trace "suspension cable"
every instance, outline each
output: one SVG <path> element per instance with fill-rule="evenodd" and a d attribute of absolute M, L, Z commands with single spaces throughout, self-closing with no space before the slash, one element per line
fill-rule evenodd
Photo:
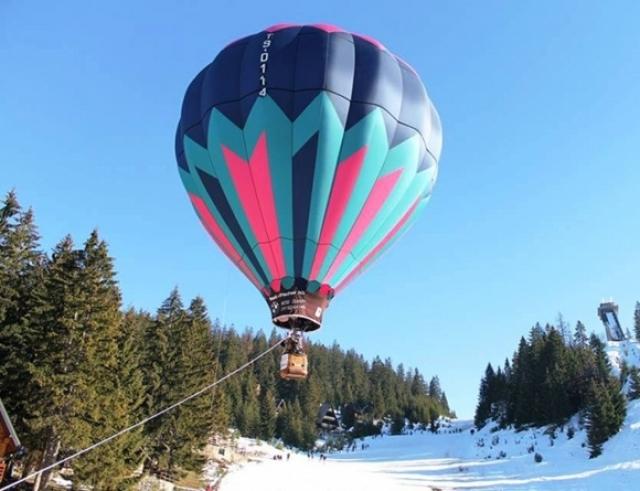
<path fill-rule="evenodd" d="M 126 433 L 147 423 L 193 399 L 199 396 L 247 368 L 282 344 L 280 340 L 266 350 L 247 362 L 216 381 L 202 388 L 196 392 L 148 417 L 145 418 L 89 446 L 38 470 L 20 479 L 1 488 L 0 491 L 5 491 L 14 487 L 28 480 L 80 456 L 113 440 Z"/>

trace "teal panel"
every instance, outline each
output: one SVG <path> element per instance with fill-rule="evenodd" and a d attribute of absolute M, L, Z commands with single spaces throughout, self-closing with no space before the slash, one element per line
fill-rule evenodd
<path fill-rule="evenodd" d="M 416 201 L 421 198 L 429 185 L 430 179 L 428 173 L 419 172 L 411 182 L 405 193 L 401 195 L 394 209 L 389 212 L 385 220 L 379 225 L 377 229 L 370 228 L 371 232 L 367 234 L 368 241 L 361 240 L 354 249 L 351 254 L 336 274 L 332 283 L 336 285 L 370 253 L 391 231 Z M 396 241 L 394 237 L 390 242 Z"/>
<path fill-rule="evenodd" d="M 428 201 L 428 198 L 424 198 L 416 207 L 416 208 L 405 224 L 398 230 L 394 237 L 387 242 L 384 247 L 373 256 L 356 276 L 357 277 L 365 271 L 383 255 L 392 244 L 406 233 L 412 226 L 415 222 L 416 218 L 420 215 L 422 210 Z M 337 274 L 334 282 L 337 287 L 341 286 L 341 283 L 354 268 L 352 268 L 347 272 L 339 276 Z M 397 281 L 401 281 L 400 277 Z M 356 263 L 357 266 L 360 263 Z"/>
<path fill-rule="evenodd" d="M 329 249 L 319 274 L 318 279 L 324 278 L 361 211 L 372 188 L 380 174 L 388 151 L 387 136 L 381 109 L 375 109 L 345 133 L 340 158 L 341 162 L 366 145 L 367 149 L 361 171 L 339 225 L 331 242 L 333 247 Z"/>
<path fill-rule="evenodd" d="M 420 151 L 423 144 L 419 135 L 406 140 L 389 151 L 381 173 L 381 177 L 401 168 L 402 172 L 389 196 L 358 242 L 354 246 L 349 255 L 335 273 L 336 277 L 342 275 L 345 269 L 350 269 L 356 257 L 365 257 L 372 248 L 371 242 L 375 240 L 378 231 L 394 211 L 416 178 L 416 173 L 418 166 L 418 160 L 421 155 Z M 335 283 L 331 278 L 327 278 L 331 285 Z M 394 216 L 398 216 L 397 210 Z"/>
<path fill-rule="evenodd" d="M 307 244 L 305 250 L 302 273 L 304 277 L 308 278 L 315 255 L 330 194 L 335 172 L 339 157 L 344 133 L 344 129 L 340 120 L 330 99 L 325 93 L 321 93 L 296 120 L 293 127 L 294 151 L 296 151 L 317 132 L 318 136 L 318 142 L 309 218 L 307 229 Z"/>

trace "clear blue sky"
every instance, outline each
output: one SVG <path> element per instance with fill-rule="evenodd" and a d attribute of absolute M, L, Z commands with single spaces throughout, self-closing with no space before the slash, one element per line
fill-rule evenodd
<path fill-rule="evenodd" d="M 154 310 L 176 284 L 188 298 L 200 293 L 206 299 L 213 317 L 222 317 L 226 298 L 226 320 L 241 328 L 247 325 L 270 330 L 268 309 L 258 293 L 219 253 L 197 220 L 179 180 L 173 153 L 173 138 L 183 91 L 194 75 L 229 41 L 279 22 L 325 22 L 374 36 L 418 69 L 440 114 L 445 130 L 439 180 L 427 210 L 408 233 L 364 275 L 333 301 L 317 339 L 359 349 L 369 358 L 377 354 L 439 376 L 453 406 L 461 416 L 472 416 L 480 376 L 487 362 L 502 362 L 535 321 L 553 321 L 560 310 L 572 324 L 579 318 L 591 329 L 602 331 L 595 312 L 600 299 L 611 296 L 620 303 L 622 322 L 630 327 L 634 300 L 640 299 L 640 29 L 640 2 L 534 1 L 437 2 L 257 1 L 238 0 L 186 1 L 37 2 L 5 0 L 0 3 L 0 192 L 16 188 L 23 203 L 33 205 L 47 249 L 70 231 L 80 242 L 97 226 L 112 247 L 126 304 Z"/>

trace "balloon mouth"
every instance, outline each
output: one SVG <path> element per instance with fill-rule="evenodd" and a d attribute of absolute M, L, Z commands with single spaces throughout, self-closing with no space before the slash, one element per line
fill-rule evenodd
<path fill-rule="evenodd" d="M 266 298 L 268 304 L 271 310 L 273 323 L 279 327 L 300 330 L 306 332 L 315 331 L 321 327 L 323 314 L 328 307 L 333 291 L 332 289 L 321 289 L 315 292 L 311 292 L 294 286 L 290 288 L 284 288 Z"/>

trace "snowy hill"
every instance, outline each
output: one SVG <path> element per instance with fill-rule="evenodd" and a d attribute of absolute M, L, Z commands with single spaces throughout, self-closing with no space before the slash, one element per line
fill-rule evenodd
<path fill-rule="evenodd" d="M 362 442 L 369 445 L 367 449 L 330 455 L 328 460 L 310 459 L 305 454 L 292 454 L 291 460 L 275 461 L 268 457 L 259 463 L 253 463 L 231 473 L 222 483 L 221 491 L 243 491 L 259 487 L 263 491 L 289 490 L 292 483 L 299 483 L 298 489 L 313 491 L 320 490 L 376 491 L 421 489 L 554 490 L 586 490 L 597 489 L 634 490 L 640 480 L 640 400 L 630 403 L 627 419 L 621 432 L 604 445 L 604 455 L 596 459 L 589 459 L 587 449 L 583 447 L 586 437 L 584 430 L 577 430 L 570 440 L 567 435 L 568 424 L 563 432 L 558 431 L 554 440 L 542 429 L 526 430 L 518 433 L 511 430 L 491 431 L 490 425 L 472 435 L 470 431 L 471 423 L 467 421 L 454 421 L 438 435 L 427 432 L 400 436 L 386 436 L 366 439 Z M 535 453 L 542 455 L 542 463 L 534 462 Z"/>
<path fill-rule="evenodd" d="M 640 368 L 640 344 L 636 341 L 627 340 L 617 342 L 611 341 L 607 342 L 606 346 L 607 354 L 615 375 L 619 375 L 622 364 L 625 363 L 630 367 L 635 366 Z"/>
<path fill-rule="evenodd" d="M 546 428 L 529 429 L 517 432 L 512 429 L 500 430 L 489 424 L 479 431 L 473 431 L 472 422 L 456 420 L 443 425 L 439 433 L 421 432 L 406 435 L 369 438 L 361 441 L 356 451 L 330 455 L 326 461 L 311 459 L 303 454 L 292 454 L 291 460 L 272 460 L 273 450 L 261 461 L 247 465 L 233 472 L 223 480 L 221 491 L 244 491 L 251 488 L 269 491 L 297 489 L 308 490 L 382 491 L 422 489 L 551 490 L 640 490 L 640 401 L 631 401 L 628 407 L 627 416 L 621 431 L 604 445 L 603 456 L 589 460 L 585 432 L 576 418 L 552 432 Z M 637 342 L 624 341 L 607 343 L 608 358 L 618 373 L 623 360 L 630 366 L 640 366 L 640 348 Z M 536 463 L 535 455 L 540 455 L 541 461 Z"/>

